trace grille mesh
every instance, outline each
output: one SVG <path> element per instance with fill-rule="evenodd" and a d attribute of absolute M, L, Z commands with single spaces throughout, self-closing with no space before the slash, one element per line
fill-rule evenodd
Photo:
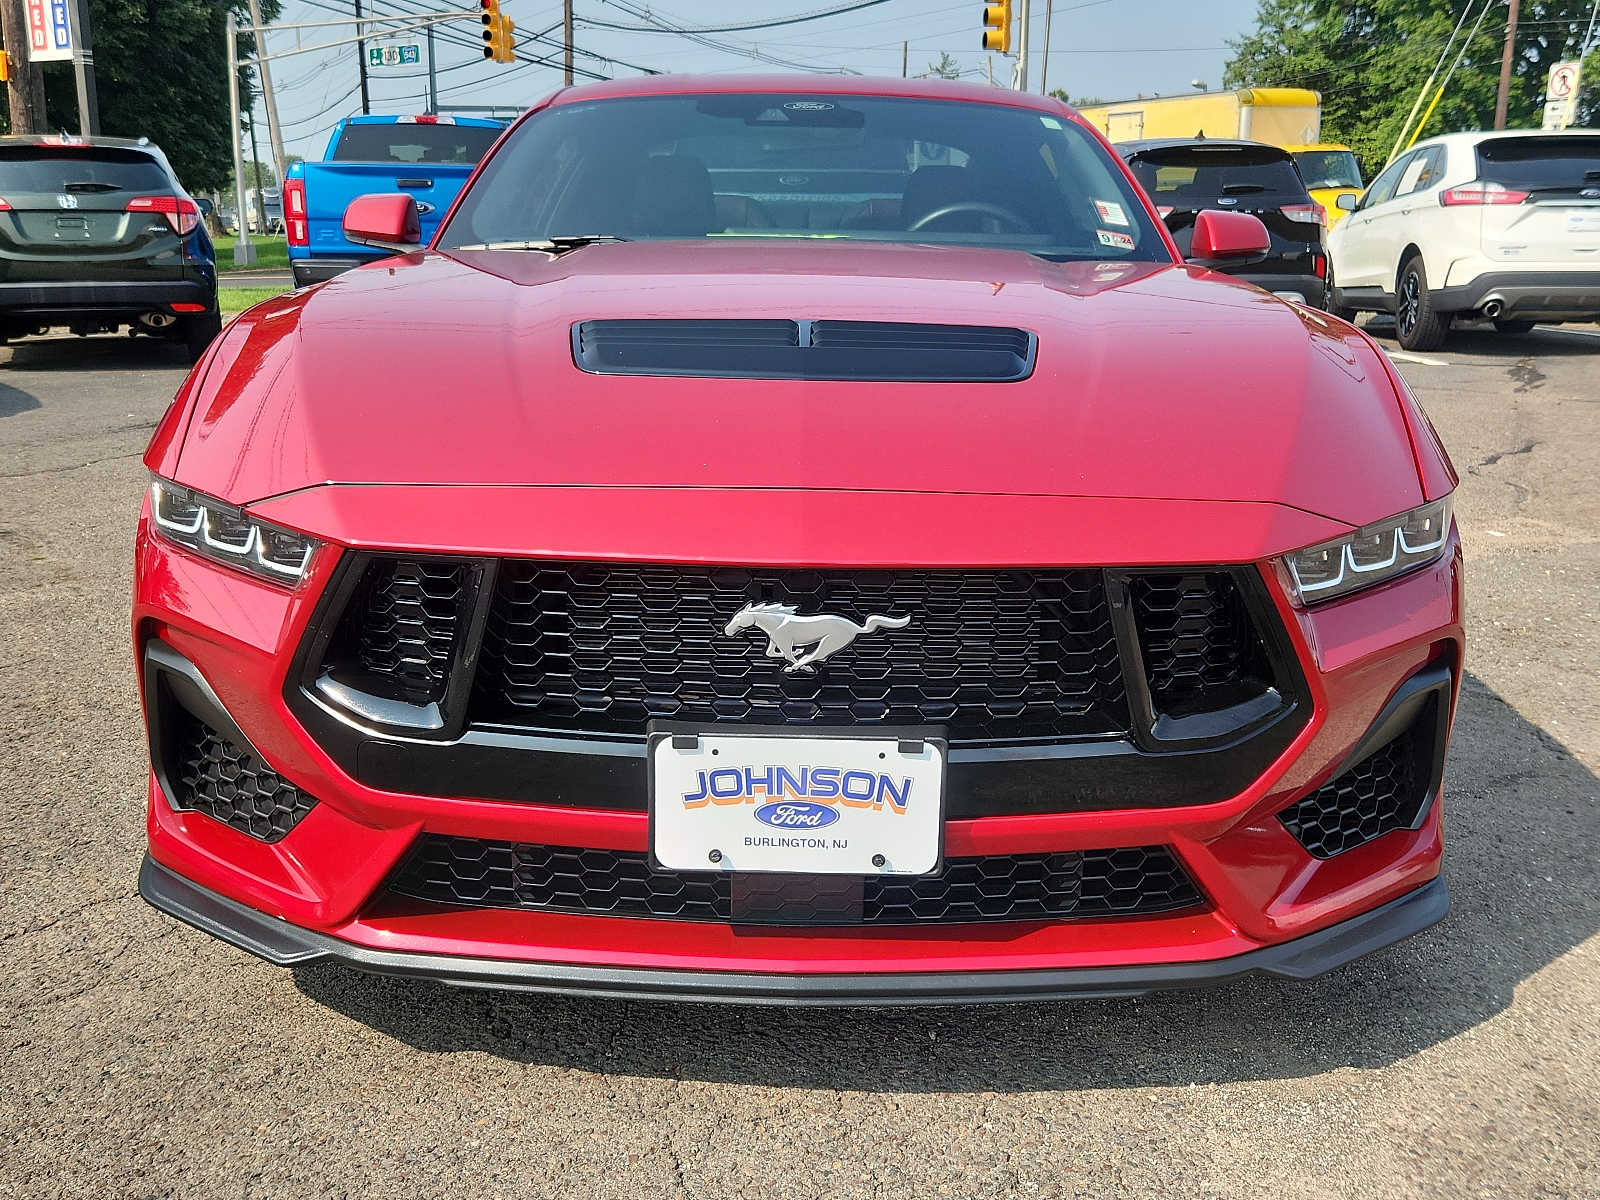
<path fill-rule="evenodd" d="M 937 876 L 898 879 L 876 877 L 863 880 L 860 904 L 847 914 L 815 901 L 806 888 L 831 889 L 831 882 L 784 876 L 785 905 L 795 917 L 772 916 L 770 908 L 757 923 L 900 925 L 1100 917 L 1174 911 L 1199 905 L 1202 897 L 1171 851 L 1162 846 L 1123 849 L 950 859 Z M 430 834 L 423 839 L 391 886 L 397 894 L 442 904 L 719 922 L 734 920 L 733 877 L 727 873 L 684 873 L 655 870 L 641 853 L 497 842 Z"/>
<path fill-rule="evenodd" d="M 909 725 L 945 723 L 952 741 L 1097 735 L 1126 731 L 1128 716 L 1115 639 L 1099 571 L 1015 572 L 821 572 L 507 561 L 501 566 L 478 676 L 480 715 L 490 721 L 641 736 L 652 718 L 759 724 Z M 828 612 L 863 624 L 870 615 L 914 615 L 908 628 L 861 635 L 814 675 L 783 673 L 783 661 L 764 654 L 767 640 L 758 628 L 728 637 L 729 620 L 750 601 L 788 602 L 804 613 Z"/>
<path fill-rule="evenodd" d="M 1272 680 L 1265 650 L 1232 576 L 1221 572 L 1196 572 L 1179 574 L 1140 574 L 1130 578 L 1130 589 L 1154 710 L 1175 716 L 1215 710 L 1257 694 Z"/>
<path fill-rule="evenodd" d="M 176 735 L 168 782 L 174 793 L 170 798 L 176 808 L 201 812 L 263 842 L 275 842 L 286 836 L 310 811 L 317 802 L 269 768 L 250 749 L 239 746 L 194 716 L 175 708 L 175 715 L 182 723 Z"/>
<path fill-rule="evenodd" d="M 1424 731 L 1434 728 L 1432 705 L 1420 720 L 1396 738 L 1280 814 L 1281 821 L 1312 856 L 1325 859 L 1367 843 L 1388 832 L 1412 826 L 1424 801 L 1428 777 L 1422 752 L 1426 749 Z"/>
<path fill-rule="evenodd" d="M 403 699 L 416 704 L 439 700 L 445 695 L 455 640 L 463 620 L 462 606 L 466 587 L 466 565 L 436 560 L 377 560 L 370 569 L 353 609 L 356 621 L 353 636 L 360 663 L 367 672 L 392 680 Z"/>

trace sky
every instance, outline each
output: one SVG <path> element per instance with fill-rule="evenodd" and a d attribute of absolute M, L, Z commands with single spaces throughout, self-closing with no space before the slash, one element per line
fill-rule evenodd
<path fill-rule="evenodd" d="M 1012 60 L 978 50 L 981 0 L 877 0 L 850 11 L 799 24 L 693 37 L 611 28 L 661 22 L 689 29 L 780 19 L 843 6 L 852 0 L 747 0 L 739 6 L 703 0 L 668 0 L 665 8 L 644 0 L 574 0 L 576 67 L 603 77 L 630 77 L 647 68 L 674 73 L 846 69 L 866 75 L 901 75 L 903 42 L 910 75 L 925 74 L 943 51 L 951 54 L 968 80 L 1010 82 Z M 1030 87 L 1040 87 L 1047 2 L 1053 6 L 1046 84 L 1078 96 L 1118 99 L 1144 94 L 1188 92 L 1194 79 L 1217 89 L 1228 53 L 1225 42 L 1252 29 L 1258 0 L 1032 0 Z M 461 111 L 463 106 L 503 106 L 507 115 L 562 86 L 560 0 L 502 0 L 502 11 L 515 22 L 519 54 L 550 57 L 552 64 L 500 65 L 483 59 L 476 0 L 364 0 L 366 13 L 463 11 L 464 19 L 436 27 L 435 50 L 440 112 Z M 271 65 L 287 152 L 320 159 L 336 119 L 361 112 L 355 46 L 275 58 Z M 280 29 L 290 23 L 328 21 L 353 14 L 353 0 L 284 0 L 282 14 L 266 41 L 273 54 L 354 36 L 351 27 Z M 425 112 L 426 71 L 392 67 L 369 73 L 372 113 L 392 114 Z M 259 111 L 261 159 L 270 160 L 264 111 Z M 393 40 L 423 42 L 420 31 Z"/>

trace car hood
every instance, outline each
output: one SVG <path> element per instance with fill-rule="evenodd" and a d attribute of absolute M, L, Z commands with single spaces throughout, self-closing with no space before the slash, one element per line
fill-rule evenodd
<path fill-rule="evenodd" d="M 198 382 L 176 472 L 181 481 L 240 505 L 317 484 L 475 484 L 662 488 L 807 489 L 1276 502 L 1355 525 L 1419 503 L 1418 474 L 1395 390 L 1372 343 L 1349 327 L 1209 272 L 1164 264 L 1052 263 L 1019 252 L 768 240 L 598 244 L 557 257 L 538 252 L 425 252 L 379 262 L 249 311 L 225 332 Z M 1003 383 L 852 382 L 595 375 L 574 366 L 571 330 L 576 321 L 637 317 L 843 319 L 1017 326 L 1038 336 L 1037 363 L 1028 379 Z"/>

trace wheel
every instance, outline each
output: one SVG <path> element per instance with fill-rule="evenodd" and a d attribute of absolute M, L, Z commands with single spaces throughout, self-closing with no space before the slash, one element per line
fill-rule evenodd
<path fill-rule="evenodd" d="M 1451 316 L 1436 311 L 1433 307 L 1422 259 L 1420 255 L 1407 259 L 1401 269 L 1395 316 L 1397 341 L 1405 350 L 1430 350 L 1442 347 L 1449 330 Z"/>
<path fill-rule="evenodd" d="M 1512 334 L 1520 334 L 1529 332 L 1534 328 L 1535 322 L 1531 320 L 1496 319 L 1493 323 L 1498 332 Z"/>
<path fill-rule="evenodd" d="M 184 322 L 183 337 L 190 363 L 197 362 L 214 339 L 220 334 L 222 325 L 220 312 L 214 311 L 196 317 L 186 318 Z"/>

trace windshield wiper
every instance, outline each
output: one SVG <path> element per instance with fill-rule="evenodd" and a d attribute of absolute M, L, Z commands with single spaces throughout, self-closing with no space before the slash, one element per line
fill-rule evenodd
<path fill-rule="evenodd" d="M 455 248 L 466 251 L 496 250 L 537 251 L 559 254 L 597 243 L 625 242 L 630 239 L 616 235 L 604 234 L 584 235 L 558 235 L 544 239 L 518 240 L 481 243 L 465 245 Z"/>
<path fill-rule="evenodd" d="M 124 190 L 118 185 L 109 183 L 92 181 L 82 181 L 80 182 L 67 182 L 62 185 L 62 191 L 69 193 L 101 193 L 119 190 Z"/>
<path fill-rule="evenodd" d="M 1260 193 L 1267 190 L 1265 185 L 1257 183 L 1230 183 L 1224 185 L 1220 194 L 1229 195 L 1255 193 Z"/>

